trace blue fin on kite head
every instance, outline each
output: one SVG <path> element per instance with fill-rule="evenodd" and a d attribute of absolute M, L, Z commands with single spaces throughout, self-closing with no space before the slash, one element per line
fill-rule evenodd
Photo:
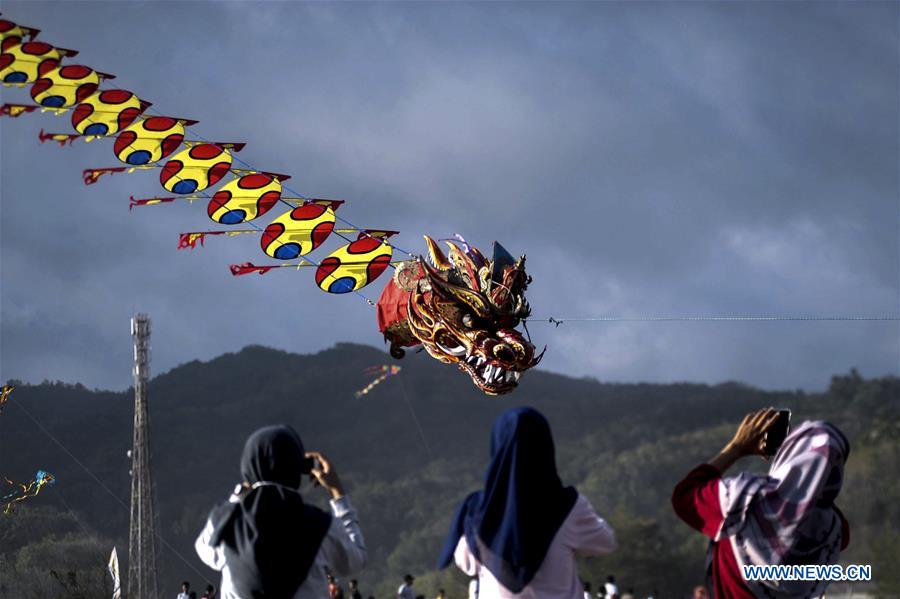
<path fill-rule="evenodd" d="M 516 259 L 496 240 L 493 244 L 493 254 L 491 274 L 491 279 L 493 283 L 502 283 L 503 279 L 503 274 L 506 267 L 513 267 L 516 263 Z"/>

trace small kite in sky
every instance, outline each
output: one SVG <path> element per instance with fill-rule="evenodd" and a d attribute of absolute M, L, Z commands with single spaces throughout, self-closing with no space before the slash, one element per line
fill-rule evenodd
<path fill-rule="evenodd" d="M 396 365 L 382 365 L 368 368 L 364 371 L 366 374 L 373 375 L 378 374 L 378 376 L 362 389 L 354 393 L 355 398 L 359 398 L 367 394 L 375 387 L 389 377 L 396 375 L 401 371 L 401 367 Z"/>
<path fill-rule="evenodd" d="M 15 483 L 9 479 L 5 479 L 8 484 L 18 488 L 5 495 L 0 502 L 5 503 L 4 514 L 9 515 L 12 513 L 14 504 L 39 494 L 41 489 L 46 485 L 50 485 L 54 484 L 56 480 L 55 476 L 43 470 L 38 470 L 33 479 L 26 483 Z"/>
<path fill-rule="evenodd" d="M 10 396 L 15 388 L 15 387 L 9 385 L 5 385 L 0 392 L 0 414 L 2 414 L 4 406 L 8 401 Z"/>

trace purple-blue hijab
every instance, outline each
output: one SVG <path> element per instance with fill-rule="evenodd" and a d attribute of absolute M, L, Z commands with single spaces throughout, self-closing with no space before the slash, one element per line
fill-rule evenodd
<path fill-rule="evenodd" d="M 533 408 L 523 407 L 510 410 L 501 415 L 493 426 L 491 440 L 491 460 L 486 473 L 484 489 L 470 494 L 460 506 L 452 523 L 446 543 L 439 560 L 439 567 L 444 568 L 451 563 L 460 538 L 464 537 L 471 552 L 505 588 L 515 593 L 521 592 L 531 581 L 543 562 L 551 543 L 577 500 L 577 490 L 563 486 L 556 469 L 554 444 L 549 425 L 545 417 Z"/>

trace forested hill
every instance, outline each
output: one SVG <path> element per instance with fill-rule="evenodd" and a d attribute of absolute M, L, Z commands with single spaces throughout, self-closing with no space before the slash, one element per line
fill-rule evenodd
<path fill-rule="evenodd" d="M 621 547 L 614 556 L 584 562 L 582 576 L 598 582 L 612 572 L 623 586 L 664 597 L 681 597 L 702 578 L 705 542 L 672 516 L 668 498 L 673 486 L 693 465 L 711 456 L 725 442 L 745 411 L 769 405 L 792 408 L 795 420 L 824 417 L 842 427 L 854 444 L 841 504 L 855 528 L 847 562 L 873 563 L 881 592 L 900 592 L 900 575 L 886 565 L 900 563 L 900 386 L 897 378 L 862 380 L 855 372 L 833 378 L 826 394 L 764 392 L 739 384 L 612 384 L 536 371 L 523 376 L 521 387 L 509 397 L 485 398 L 458 372 L 414 352 L 400 363 L 404 370 L 358 400 L 353 393 L 372 379 L 363 369 L 392 361 L 384 352 L 365 346 L 342 344 L 314 355 L 298 355 L 256 346 L 206 362 L 190 362 L 154 378 L 150 385 L 153 461 L 163 542 L 160 580 L 164 596 L 173 596 L 184 578 L 199 586 L 217 578 L 194 557 L 192 543 L 212 505 L 224 499 L 239 479 L 238 460 L 245 437 L 261 424 L 292 423 L 310 449 L 320 449 L 334 461 L 359 512 L 370 555 L 370 565 L 359 577 L 365 594 L 391 598 L 406 571 L 419 575 L 418 591 L 432 595 L 440 584 L 458 598 L 465 581 L 455 573 L 432 573 L 449 521 L 458 501 L 479 484 L 487 458 L 490 425 L 500 412 L 517 405 L 532 405 L 548 416 L 557 440 L 557 460 L 565 482 L 576 485 L 617 528 Z M 127 571 L 128 500 L 132 411 L 132 392 L 91 391 L 77 384 L 18 385 L 0 418 L 0 475 L 26 481 L 39 467 L 55 474 L 59 481 L 0 521 L 0 597 L 98 597 L 108 592 L 99 588 L 111 545 L 118 546 L 123 572 Z"/>

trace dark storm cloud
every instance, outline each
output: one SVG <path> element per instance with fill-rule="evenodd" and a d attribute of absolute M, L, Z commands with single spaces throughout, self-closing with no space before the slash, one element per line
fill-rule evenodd
<path fill-rule="evenodd" d="M 41 28 L 46 41 L 81 50 L 79 61 L 118 75 L 118 85 L 135 90 L 166 113 L 202 120 L 197 132 L 210 139 L 249 142 L 240 157 L 263 169 L 293 174 L 290 186 L 305 195 L 344 198 L 343 216 L 359 225 L 401 229 L 400 247 L 421 252 L 420 232 L 442 237 L 458 232 L 484 248 L 496 237 L 514 252 L 527 252 L 535 283 L 529 295 L 537 316 L 676 314 L 878 315 L 898 313 L 898 6 L 891 3 L 598 3 L 578 4 L 4 3 L 5 17 Z M 56 378 L 118 388 L 129 383 L 128 316 L 138 308 L 154 317 L 155 370 L 255 343 L 311 352 L 343 339 L 378 344 L 373 310 L 357 297 L 323 296 L 306 273 L 283 272 L 232 280 L 227 263 L 266 260 L 251 240 L 211 240 L 203 251 L 175 252 L 177 232 L 210 226 L 200 205 L 127 210 L 127 197 L 159 193 L 153 174 L 116 175 L 88 188 L 80 185 L 80 168 L 116 164 L 105 141 L 63 149 L 36 145 L 37 128 L 67 130 L 66 118 L 34 115 L 0 122 L 2 194 L 2 376 L 29 379 Z M 856 366 L 869 376 L 898 372 L 897 323 L 641 324 L 568 324 L 557 329 L 535 323 L 532 335 L 550 346 L 545 367 L 571 374 L 618 380 L 742 380 L 767 387 L 822 387 L 831 374 Z M 3 90 L 4 101 L 18 101 L 24 92 Z"/>

